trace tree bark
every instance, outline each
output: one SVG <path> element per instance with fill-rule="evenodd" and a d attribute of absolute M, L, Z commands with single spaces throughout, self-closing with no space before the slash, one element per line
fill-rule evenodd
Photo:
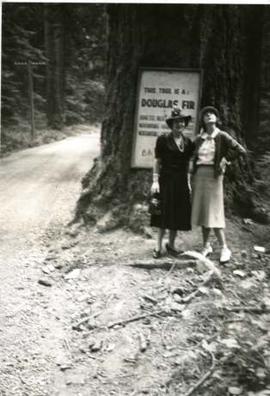
<path fill-rule="evenodd" d="M 248 6 L 246 13 L 246 43 L 245 66 L 246 64 L 244 79 L 244 88 L 243 113 L 245 113 L 244 126 L 246 133 L 246 140 L 251 148 L 256 141 L 256 135 L 258 135 L 259 117 L 260 93 L 260 87 L 262 64 L 262 41 L 263 23 L 264 7 L 260 6 Z"/>
<path fill-rule="evenodd" d="M 266 9 L 264 9 L 262 32 L 262 52 L 261 50 L 262 58 L 261 76 L 260 87 L 260 105 L 259 114 L 260 124 L 258 140 L 257 144 L 256 149 L 259 154 L 264 153 L 269 153 L 270 147 L 270 138 L 269 134 L 270 126 L 270 116 L 269 118 L 270 110 L 270 10 L 268 6 Z"/>
<path fill-rule="evenodd" d="M 156 67 L 202 68 L 204 72 L 201 105 L 213 105 L 220 109 L 222 123 L 235 134 L 243 144 L 247 138 L 247 129 L 243 128 L 248 124 L 252 113 L 252 129 L 258 121 L 257 115 L 258 105 L 258 72 L 260 65 L 259 48 L 261 44 L 260 26 L 262 20 L 260 7 L 253 17 L 253 33 L 249 31 L 247 15 L 250 11 L 249 6 L 229 5 L 168 5 L 162 4 L 148 5 L 115 4 L 107 6 L 109 27 L 108 42 L 107 89 L 106 110 L 101 135 L 101 156 L 83 180 L 84 191 L 77 204 L 77 218 L 81 216 L 87 221 L 95 221 L 110 209 L 120 224 L 125 224 L 138 228 L 144 223 L 141 219 L 146 219 L 147 205 L 140 205 L 147 202 L 151 180 L 151 172 L 147 170 L 135 170 L 130 168 L 133 134 L 133 122 L 135 110 L 137 73 L 140 66 Z M 236 168 L 234 173 L 229 174 L 231 188 L 228 197 L 228 203 L 243 196 L 243 188 L 240 193 L 239 179 L 245 188 L 252 175 L 246 166 Z M 252 34 L 256 31 L 258 56 L 247 64 L 246 54 L 251 47 L 255 47 Z M 249 92 L 253 89 L 257 92 L 246 100 L 247 79 L 250 81 Z M 244 211 L 253 203 L 246 199 L 247 204 Z"/>

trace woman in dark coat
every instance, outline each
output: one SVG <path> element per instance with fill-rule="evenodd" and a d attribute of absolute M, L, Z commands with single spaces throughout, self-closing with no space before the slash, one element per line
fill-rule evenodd
<path fill-rule="evenodd" d="M 191 119 L 191 116 L 182 114 L 180 109 L 176 108 L 172 110 L 171 117 L 166 120 L 167 124 L 172 131 L 168 134 L 163 134 L 157 138 L 155 149 L 155 159 L 153 169 L 153 183 L 151 189 L 152 194 L 156 193 L 160 193 L 160 203 L 161 213 L 157 215 L 151 215 L 151 226 L 158 228 L 156 247 L 153 253 L 153 258 L 158 258 L 161 256 L 163 237 L 167 228 L 169 231 L 169 241 L 166 245 L 167 252 L 176 257 L 180 252 L 175 249 L 175 240 L 178 230 L 186 231 L 191 230 L 191 207 L 190 186 L 188 178 L 188 174 L 189 162 L 194 149 L 194 145 L 191 140 L 183 135 L 183 131 Z"/>

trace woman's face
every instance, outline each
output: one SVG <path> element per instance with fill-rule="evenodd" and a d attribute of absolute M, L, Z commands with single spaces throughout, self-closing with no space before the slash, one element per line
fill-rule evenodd
<path fill-rule="evenodd" d="M 172 128 L 173 132 L 179 133 L 185 129 L 185 122 L 183 118 L 181 119 L 177 119 L 173 121 L 173 126 Z"/>
<path fill-rule="evenodd" d="M 203 117 L 203 121 L 205 125 L 211 123 L 216 123 L 217 121 L 217 117 L 214 112 L 210 111 L 208 111 L 204 113 Z"/>

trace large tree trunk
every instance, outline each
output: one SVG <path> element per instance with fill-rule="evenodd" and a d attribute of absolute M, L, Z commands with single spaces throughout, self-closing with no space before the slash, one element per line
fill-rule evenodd
<path fill-rule="evenodd" d="M 244 118 L 245 137 L 248 144 L 251 148 L 256 140 L 256 134 L 258 133 L 259 117 L 260 93 L 261 66 L 262 50 L 262 40 L 264 7 L 258 6 L 248 6 L 246 14 L 246 52 L 245 61 L 246 69 L 244 85 L 245 89 L 244 89 L 243 112 L 248 109 Z"/>
<path fill-rule="evenodd" d="M 47 111 L 47 118 L 48 126 L 57 129 L 61 129 L 63 125 L 64 108 L 64 28 L 62 18 L 62 11 L 58 5 L 44 5 L 44 20 L 45 42 L 45 50 L 47 59 L 46 76 L 46 89 Z"/>
<path fill-rule="evenodd" d="M 201 106 L 211 104 L 220 109 L 223 124 L 230 128 L 242 142 L 246 137 L 245 125 L 250 121 L 251 113 L 253 126 L 257 119 L 258 91 L 260 60 L 261 31 L 262 11 L 260 7 L 252 6 L 253 14 L 250 6 L 228 5 L 114 5 L 108 6 L 108 78 L 106 110 L 101 135 L 101 155 L 90 172 L 83 179 L 84 191 L 77 205 L 77 216 L 83 216 L 86 221 L 96 221 L 98 217 L 110 210 L 115 220 L 111 224 L 121 223 L 136 226 L 143 223 L 142 218 L 147 219 L 145 206 L 137 204 L 147 200 L 151 179 L 151 172 L 147 170 L 135 170 L 130 168 L 133 134 L 133 124 L 135 109 L 137 73 L 140 66 L 156 67 L 202 68 L 204 72 Z M 242 165 L 229 174 L 232 187 L 226 201 L 236 200 L 247 203 L 242 209 L 245 213 L 251 204 L 251 200 L 240 200 L 243 193 L 239 194 L 239 173 L 245 188 L 252 176 L 247 167 Z M 252 62 L 246 55 L 249 50 L 257 46 L 256 58 L 252 55 Z M 255 94 L 246 99 L 247 81 L 249 82 L 248 90 L 255 89 Z M 253 39 L 252 33 L 256 34 L 256 44 Z"/>
<path fill-rule="evenodd" d="M 264 153 L 268 150 L 269 154 L 270 146 L 270 133 L 269 135 L 270 127 L 270 66 L 270 8 L 268 7 L 265 11 L 263 17 L 263 31 L 262 58 L 261 79 L 261 83 L 260 108 L 260 112 L 259 114 L 260 118 L 259 141 L 257 142 L 256 149 L 259 153 Z"/>

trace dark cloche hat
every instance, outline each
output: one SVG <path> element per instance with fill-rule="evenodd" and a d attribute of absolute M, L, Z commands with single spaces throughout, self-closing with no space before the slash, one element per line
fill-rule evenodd
<path fill-rule="evenodd" d="M 170 117 L 166 119 L 166 122 L 170 129 L 171 127 L 172 129 L 172 124 L 174 120 L 179 119 L 184 119 L 185 125 L 187 126 L 192 117 L 190 115 L 186 115 L 182 113 L 181 114 L 181 109 L 177 108 L 173 108 L 172 112 Z"/>
<path fill-rule="evenodd" d="M 200 112 L 200 116 L 199 118 L 202 123 L 203 121 L 203 116 L 204 116 L 206 112 L 211 112 L 215 114 L 218 119 L 220 119 L 220 114 L 218 110 L 213 106 L 206 106 L 202 108 Z"/>

